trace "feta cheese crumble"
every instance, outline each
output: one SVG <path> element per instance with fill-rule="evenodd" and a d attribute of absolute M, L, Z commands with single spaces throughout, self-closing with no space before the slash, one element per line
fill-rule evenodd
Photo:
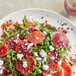
<path fill-rule="evenodd" d="M 21 60 L 22 59 L 24 55 L 22 54 L 17 54 L 17 58 Z"/>
<path fill-rule="evenodd" d="M 37 26 L 34 28 L 40 30 L 40 26 Z"/>
<path fill-rule="evenodd" d="M 25 43 L 25 46 L 29 44 L 27 43 Z"/>
<path fill-rule="evenodd" d="M 45 52 L 42 48 L 40 52 L 41 57 L 43 57 L 47 56 L 46 52 Z"/>
<path fill-rule="evenodd" d="M 48 76 L 51 76 L 51 74 L 48 74 Z"/>
<path fill-rule="evenodd" d="M 73 54 L 71 55 L 72 59 L 76 59 L 76 55 Z"/>
<path fill-rule="evenodd" d="M 38 56 L 38 53 L 36 52 L 33 53 L 35 54 L 33 55 Z"/>
<path fill-rule="evenodd" d="M 42 64 L 44 64 L 44 61 L 45 63 L 47 59 L 46 55 L 43 59 Z"/>
<path fill-rule="evenodd" d="M 60 65 L 62 64 L 62 59 L 57 63 Z"/>
<path fill-rule="evenodd" d="M 51 59 L 54 60 L 55 58 L 56 57 L 52 56 Z"/>
<path fill-rule="evenodd" d="M 50 45 L 49 47 L 50 51 L 54 51 L 54 48 Z"/>
<path fill-rule="evenodd" d="M 4 62 L 1 60 L 0 61 L 0 66 L 3 65 Z"/>
<path fill-rule="evenodd" d="M 33 43 L 29 43 L 28 47 L 26 48 L 29 49 L 32 45 L 33 47 Z"/>
<path fill-rule="evenodd" d="M 3 74 L 3 69 L 0 69 L 0 74 Z"/>
<path fill-rule="evenodd" d="M 48 34 L 44 31 L 42 32 L 46 35 Z"/>
<path fill-rule="evenodd" d="M 36 60 L 40 60 L 41 62 L 42 58 L 40 57 L 36 57 Z"/>
<path fill-rule="evenodd" d="M 20 35 L 18 33 L 16 37 L 19 38 Z"/>
<path fill-rule="evenodd" d="M 25 69 L 28 65 L 27 66 L 27 61 L 26 61 L 24 63 L 23 61 L 23 66 Z"/>
<path fill-rule="evenodd" d="M 16 43 L 18 43 L 17 39 L 13 41 Z"/>
<path fill-rule="evenodd" d="M 48 70 L 49 68 L 49 66 L 47 65 L 43 65 L 43 70 Z"/>

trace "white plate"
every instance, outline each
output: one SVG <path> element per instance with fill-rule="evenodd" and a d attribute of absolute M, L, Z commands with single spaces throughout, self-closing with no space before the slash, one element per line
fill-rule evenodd
<path fill-rule="evenodd" d="M 69 32 L 67 36 L 68 36 L 70 40 L 70 44 L 72 45 L 73 49 L 72 49 L 75 54 L 76 52 L 76 28 L 74 24 L 70 21 L 64 17 L 52 11 L 45 10 L 41 9 L 25 9 L 23 10 L 17 11 L 8 15 L 2 19 L 0 21 L 0 25 L 1 27 L 1 24 L 5 22 L 6 21 L 10 20 L 11 19 L 15 21 L 21 19 L 25 18 L 24 17 L 24 15 L 28 18 L 33 18 L 33 20 L 36 20 L 40 22 L 44 22 L 45 20 L 49 21 L 47 22 L 53 26 L 60 27 L 62 27 L 59 22 L 58 24 L 58 20 L 59 21 L 62 23 L 67 23 L 66 27 L 65 25 L 64 28 L 70 27 L 68 28 L 73 28 L 73 30 L 69 30 Z M 0 27 L 0 35 L 2 34 L 2 31 Z M 42 15 L 44 17 L 45 18 L 41 19 Z M 75 76 L 76 76 L 76 75 L 72 75 Z"/>

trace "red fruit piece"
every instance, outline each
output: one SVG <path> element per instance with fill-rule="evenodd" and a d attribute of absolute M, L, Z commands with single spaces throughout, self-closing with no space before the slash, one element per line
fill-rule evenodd
<path fill-rule="evenodd" d="M 72 69 L 69 63 L 68 63 L 64 61 L 61 66 L 62 66 L 62 67 L 64 70 L 64 76 L 72 76 Z"/>
<path fill-rule="evenodd" d="M 10 75 L 6 75 L 9 76 L 14 76 L 12 74 L 8 74 Z"/>
<path fill-rule="evenodd" d="M 6 45 L 0 45 L 0 58 L 4 57 L 7 53 L 8 51 L 8 47 L 7 49 Z"/>
<path fill-rule="evenodd" d="M 55 51 L 50 51 L 48 52 L 48 56 L 54 57 L 54 59 L 48 58 L 51 63 L 58 63 L 59 59 L 60 61 L 60 57 L 58 51 L 59 50 L 53 50 Z"/>
<path fill-rule="evenodd" d="M 68 47 L 69 45 L 69 40 L 67 36 L 63 33 L 61 32 L 57 32 L 56 34 L 55 32 L 53 39 L 53 43 L 55 47 L 60 48 Z"/>
<path fill-rule="evenodd" d="M 31 33 L 28 39 L 30 41 L 28 42 L 32 42 L 34 45 L 41 43 L 45 38 L 45 37 L 43 33 L 39 31 L 34 31 L 36 32 Z"/>
<path fill-rule="evenodd" d="M 21 53 L 25 55 L 28 54 L 30 54 L 32 51 L 32 46 L 34 46 L 29 44 L 32 44 L 27 42 L 29 41 L 22 41 L 18 42 L 18 43 L 16 47 L 16 51 L 17 53 Z"/>
<path fill-rule="evenodd" d="M 27 20 L 27 22 L 26 22 L 29 26 L 30 27 L 36 27 L 36 24 Z"/>
<path fill-rule="evenodd" d="M 12 37 L 6 41 L 6 43 L 9 49 L 15 50 L 16 46 L 19 41 L 22 41 L 18 38 L 16 37 Z"/>
<path fill-rule="evenodd" d="M 24 34 L 23 39 L 28 40 L 28 35 L 25 35 Z"/>
<path fill-rule="evenodd" d="M 35 31 L 39 31 L 39 30 L 34 28 L 30 28 L 28 31 L 30 32 L 28 33 L 31 33 Z"/>
<path fill-rule="evenodd" d="M 14 31 L 16 26 L 14 25 L 12 20 L 11 20 L 7 21 L 7 22 L 2 24 L 1 27 L 4 31 L 4 26 L 6 29 L 7 31 L 12 32 L 13 29 Z M 8 27 L 5 27 L 6 25 Z"/>
<path fill-rule="evenodd" d="M 1 69 L 3 69 L 3 73 L 1 74 L 0 75 L 1 76 L 7 76 L 12 73 L 10 68 L 8 68 L 6 64 L 5 65 L 5 61 L 4 63 L 1 67 L 3 68 L 0 68 Z M 8 70 L 9 70 L 9 71 L 8 72 Z"/>
<path fill-rule="evenodd" d="M 61 66 L 57 64 L 48 64 L 49 68 L 47 71 L 43 70 L 43 72 L 42 76 L 48 76 L 48 74 L 52 76 L 63 76 L 63 74 Z M 53 72 L 57 71 L 58 69 L 59 71 L 53 74 L 54 73 L 50 73 L 50 71 Z"/>
<path fill-rule="evenodd" d="M 32 57 L 33 56 L 29 56 L 24 59 L 27 60 L 27 67 L 25 69 L 23 66 L 23 62 L 18 60 L 16 61 L 15 65 L 17 70 L 23 74 L 26 74 L 24 75 L 29 74 L 33 71 L 34 61 Z"/>
<path fill-rule="evenodd" d="M 4 31 L 4 27 L 8 24 L 4 23 L 1 25 L 1 27 Z"/>

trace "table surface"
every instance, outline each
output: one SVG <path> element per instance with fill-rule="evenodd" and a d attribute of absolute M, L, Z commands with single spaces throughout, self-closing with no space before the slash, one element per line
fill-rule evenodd
<path fill-rule="evenodd" d="M 0 0 L 0 19 L 7 15 L 8 14 L 15 11 L 23 9 L 34 8 L 39 8 L 46 9 L 54 11 L 63 15 L 64 13 L 63 14 L 64 10 L 63 12 L 64 8 L 64 0 Z M 68 19 L 69 19 L 74 23 L 76 24 L 76 17 L 68 17 Z M 65 16 L 67 16 L 66 14 Z"/>

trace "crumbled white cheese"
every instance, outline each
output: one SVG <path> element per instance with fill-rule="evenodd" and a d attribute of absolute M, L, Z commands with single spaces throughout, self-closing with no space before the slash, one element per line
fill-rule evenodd
<path fill-rule="evenodd" d="M 56 57 L 52 56 L 51 59 L 54 60 L 55 58 Z"/>
<path fill-rule="evenodd" d="M 24 23 L 20 20 L 16 22 L 20 23 L 18 24 L 22 24 Z"/>
<path fill-rule="evenodd" d="M 48 34 L 44 31 L 42 32 L 46 35 Z"/>
<path fill-rule="evenodd" d="M 17 58 L 21 60 L 22 59 L 24 55 L 22 54 L 17 54 Z"/>
<path fill-rule="evenodd" d="M 45 50 L 41 49 L 40 53 L 41 57 L 44 57 L 48 55 L 46 53 Z"/>
<path fill-rule="evenodd" d="M 46 55 L 43 59 L 43 60 L 45 63 L 47 59 Z"/>
<path fill-rule="evenodd" d="M 54 48 L 50 45 L 49 47 L 50 51 L 54 51 Z"/>
<path fill-rule="evenodd" d="M 73 54 L 71 55 L 72 59 L 76 59 L 76 56 Z"/>
<path fill-rule="evenodd" d="M 4 61 L 0 60 L 0 66 L 3 65 Z"/>
<path fill-rule="evenodd" d="M 43 59 L 42 64 L 44 64 L 44 61 L 45 63 L 47 59 L 46 55 Z"/>
<path fill-rule="evenodd" d="M 33 43 L 29 43 L 28 47 L 26 48 L 29 49 L 32 45 L 33 47 Z"/>
<path fill-rule="evenodd" d="M 44 64 L 44 61 L 42 61 L 42 64 Z"/>
<path fill-rule="evenodd" d="M 25 46 L 29 44 L 27 43 L 25 43 Z"/>
<path fill-rule="evenodd" d="M 40 60 L 41 62 L 42 58 L 40 57 L 36 57 L 36 60 Z"/>
<path fill-rule="evenodd" d="M 56 58 L 58 56 L 57 52 L 56 54 Z"/>
<path fill-rule="evenodd" d="M 3 69 L 0 69 L 0 74 L 3 74 Z"/>
<path fill-rule="evenodd" d="M 38 56 L 38 53 L 36 52 L 34 52 L 35 56 Z"/>
<path fill-rule="evenodd" d="M 39 37 L 34 38 L 37 39 L 39 39 Z"/>
<path fill-rule="evenodd" d="M 24 63 L 23 61 L 23 66 L 25 69 L 28 65 L 27 66 L 27 61 L 26 61 Z"/>
<path fill-rule="evenodd" d="M 51 76 L 51 74 L 48 74 L 48 76 Z"/>
<path fill-rule="evenodd" d="M 37 26 L 34 28 L 40 30 L 40 26 Z"/>
<path fill-rule="evenodd" d="M 19 38 L 20 35 L 18 33 L 16 37 Z"/>
<path fill-rule="evenodd" d="M 13 41 L 16 43 L 18 43 L 17 39 Z"/>
<path fill-rule="evenodd" d="M 41 62 L 39 62 L 39 65 L 41 65 Z"/>
<path fill-rule="evenodd" d="M 49 66 L 47 65 L 43 65 L 43 70 L 48 70 L 49 68 Z"/>
<path fill-rule="evenodd" d="M 60 65 L 62 64 L 62 59 L 57 63 Z"/>

